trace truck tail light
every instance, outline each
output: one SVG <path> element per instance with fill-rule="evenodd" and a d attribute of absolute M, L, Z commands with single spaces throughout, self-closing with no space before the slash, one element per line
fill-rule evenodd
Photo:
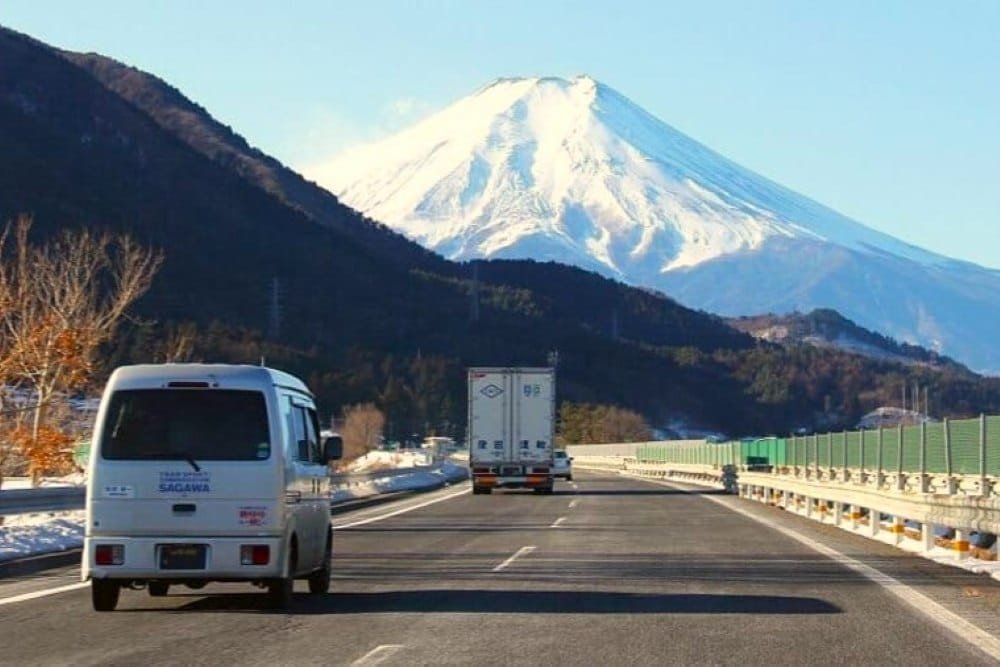
<path fill-rule="evenodd" d="M 100 566 L 122 565 L 124 562 L 124 545 L 118 544 L 104 544 L 102 545 L 97 545 L 95 551 L 95 563 Z"/>
<path fill-rule="evenodd" d="M 269 562 L 270 550 L 268 545 L 241 545 L 241 565 L 267 565 Z"/>

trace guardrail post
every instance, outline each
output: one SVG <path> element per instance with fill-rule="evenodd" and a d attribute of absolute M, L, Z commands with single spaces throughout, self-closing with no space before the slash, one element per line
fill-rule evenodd
<path fill-rule="evenodd" d="M 945 451 L 945 461 L 947 485 L 947 491 L 949 495 L 954 495 L 957 491 L 957 486 L 955 478 L 953 476 L 952 453 L 950 433 L 950 425 L 949 420 L 946 416 L 943 420 L 944 443 Z"/>
<path fill-rule="evenodd" d="M 920 440 L 919 463 L 920 487 L 920 493 L 925 495 L 928 491 L 928 479 L 926 466 L 927 450 L 927 441 L 926 422 L 921 422 L 920 427 Z"/>
<path fill-rule="evenodd" d="M 848 462 L 847 433 L 845 429 L 842 434 L 843 444 L 843 457 L 842 476 L 841 481 L 846 482 L 848 478 L 847 469 L 848 471 Z"/>
<path fill-rule="evenodd" d="M 881 425 L 878 430 L 877 445 L 877 461 L 876 484 L 876 488 L 880 490 L 883 484 L 884 479 L 883 468 L 883 439 L 884 431 Z"/>
<path fill-rule="evenodd" d="M 844 503 L 835 501 L 834 504 L 834 525 L 840 527 L 843 521 Z"/>
<path fill-rule="evenodd" d="M 897 546 L 902 543 L 905 538 L 905 521 L 903 518 L 894 515 L 893 517 L 891 529 L 894 537 L 894 542 Z"/>
<path fill-rule="evenodd" d="M 852 531 L 856 531 L 858 527 L 859 520 L 861 517 L 860 508 L 856 505 L 852 504 L 848 507 L 850 507 L 850 526 Z"/>
<path fill-rule="evenodd" d="M 953 548 L 955 552 L 956 559 L 960 560 L 964 560 L 968 558 L 970 554 L 969 551 L 969 532 L 965 529 L 955 529 L 954 537 L 952 541 Z"/>
<path fill-rule="evenodd" d="M 921 525 L 921 536 L 922 548 L 925 553 L 931 551 L 935 546 L 935 538 L 933 526 L 925 521 Z"/>
<path fill-rule="evenodd" d="M 869 533 L 872 538 L 877 537 L 881 531 L 881 513 L 876 509 L 872 507 L 868 508 L 869 514 Z"/>
<path fill-rule="evenodd" d="M 808 518 L 812 518 L 815 499 L 811 497 L 807 496 L 805 499 L 805 516 Z"/>
<path fill-rule="evenodd" d="M 897 427 L 897 471 L 896 486 L 898 491 L 904 491 L 906 486 L 906 479 L 903 473 L 904 447 L 904 432 L 902 422 Z"/>
<path fill-rule="evenodd" d="M 980 419 L 979 451 L 980 495 L 987 496 L 991 493 L 987 480 L 987 425 L 985 414 L 981 414 Z"/>
<path fill-rule="evenodd" d="M 814 433 L 813 437 L 814 451 L 814 475 L 817 480 L 821 479 L 820 471 L 819 452 L 819 435 Z"/>
<path fill-rule="evenodd" d="M 833 434 L 828 432 L 827 437 L 828 461 L 828 472 L 830 480 L 835 479 L 835 467 L 833 461 Z"/>
<path fill-rule="evenodd" d="M 862 485 L 866 483 L 865 462 L 865 430 L 863 427 L 859 429 L 859 481 Z"/>

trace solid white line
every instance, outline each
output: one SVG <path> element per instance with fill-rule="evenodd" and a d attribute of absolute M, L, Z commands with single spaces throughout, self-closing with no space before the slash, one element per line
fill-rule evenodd
<path fill-rule="evenodd" d="M 574 500 L 570 502 L 568 508 L 571 509 L 575 507 L 578 503 L 580 499 L 574 499 Z"/>
<path fill-rule="evenodd" d="M 524 546 L 506 560 L 494 568 L 493 567 L 493 572 L 497 572 L 503 570 L 521 556 L 530 553 L 537 548 L 534 546 Z"/>
<path fill-rule="evenodd" d="M 332 530 L 341 530 L 371 523 L 379 521 L 422 508 L 427 506 L 455 498 L 470 492 L 469 487 L 463 490 L 449 495 L 424 502 L 416 505 L 410 506 L 384 514 L 346 524 L 333 526 Z"/>
<path fill-rule="evenodd" d="M 878 584 L 933 622 L 954 633 L 960 638 L 994 658 L 1000 654 L 1000 639 L 966 620 L 923 594 L 904 584 L 895 578 L 800 533 L 770 520 L 729 504 L 718 498 L 708 495 L 702 495 L 707 499 L 779 532 L 805 545 L 850 569 L 871 581 Z M 650 480 L 643 480 L 673 488 L 681 488 L 674 485 Z"/>
<path fill-rule="evenodd" d="M 567 517 L 560 517 L 551 524 L 550 528 L 557 528 L 562 522 L 566 520 Z"/>
<path fill-rule="evenodd" d="M 352 667 L 359 667 L 379 664 L 393 655 L 404 647 L 405 645 L 389 644 L 377 646 L 355 662 L 351 663 Z"/>
<path fill-rule="evenodd" d="M 19 595 L 7 598 L 0 599 L 0 606 L 36 599 L 89 586 L 89 582 L 79 582 L 54 588 Z"/>

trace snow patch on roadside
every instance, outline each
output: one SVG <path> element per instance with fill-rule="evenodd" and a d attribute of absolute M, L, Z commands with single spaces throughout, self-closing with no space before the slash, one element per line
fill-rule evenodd
<path fill-rule="evenodd" d="M 85 513 L 82 509 L 68 512 L 50 512 L 4 516 L 4 525 L 0 527 L 0 562 L 38 554 L 62 551 L 81 547 L 83 542 Z"/>

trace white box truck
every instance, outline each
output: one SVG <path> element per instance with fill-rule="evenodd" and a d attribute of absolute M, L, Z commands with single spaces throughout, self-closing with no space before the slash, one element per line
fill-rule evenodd
<path fill-rule="evenodd" d="M 473 494 L 490 493 L 493 488 L 530 488 L 539 493 L 551 493 L 553 489 L 553 446 L 555 415 L 555 373 L 553 368 L 508 368 L 478 367 L 468 369 L 468 437 Z"/>
<path fill-rule="evenodd" d="M 89 467 L 82 579 L 91 583 L 93 609 L 106 612 L 116 608 L 122 588 L 146 589 L 151 596 L 164 596 L 173 584 L 199 589 L 211 581 L 248 581 L 266 589 L 271 607 L 287 607 L 295 579 L 306 579 L 312 594 L 329 590 L 332 546 L 328 461 L 340 458 L 342 445 L 339 436 L 322 441 L 313 396 L 299 378 L 265 367 L 212 364 L 164 364 L 120 367 L 110 376 L 97 414 Z"/>

